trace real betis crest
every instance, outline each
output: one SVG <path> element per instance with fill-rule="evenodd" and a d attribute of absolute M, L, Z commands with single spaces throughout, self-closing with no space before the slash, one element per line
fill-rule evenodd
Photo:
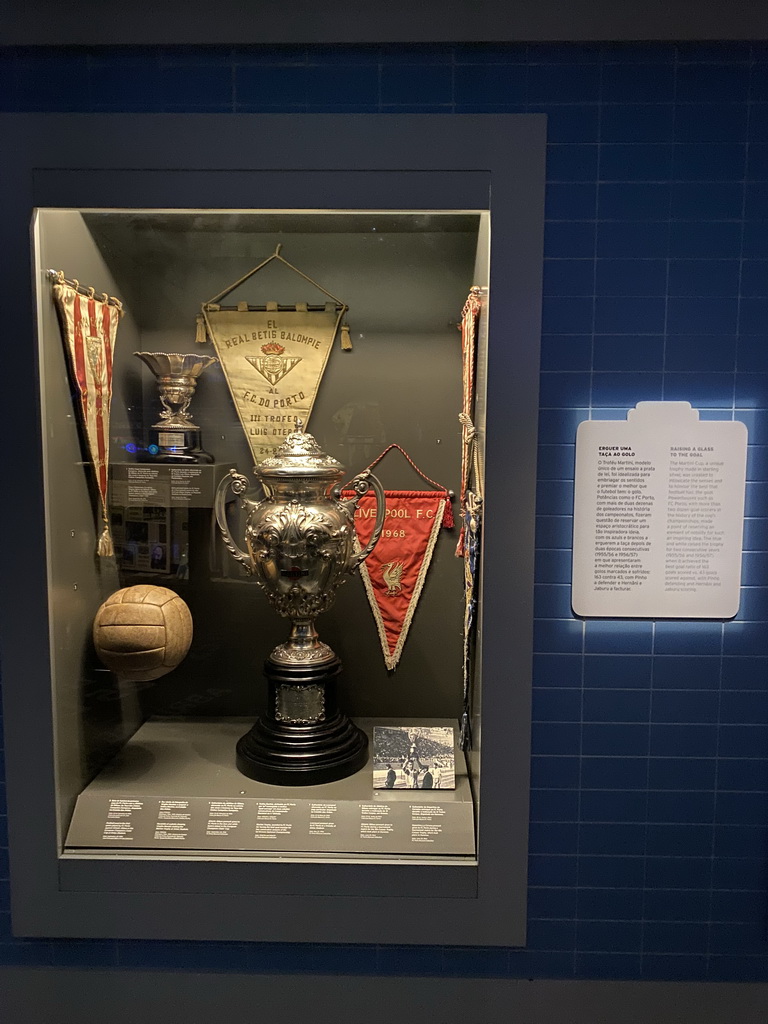
<path fill-rule="evenodd" d="M 349 348 L 347 327 L 340 325 L 348 307 L 281 257 L 278 246 L 276 252 L 238 281 L 202 306 L 197 341 L 212 340 L 227 380 L 230 391 L 255 461 L 267 458 L 294 428 L 296 417 L 308 422 L 334 340 L 341 326 L 342 348 Z M 258 306 L 242 302 L 232 306 L 222 305 L 220 301 L 259 270 L 276 258 L 333 300 L 315 305 L 301 302 L 289 306 L 271 302 Z"/>
<path fill-rule="evenodd" d="M 270 342 L 261 346 L 262 357 L 247 355 L 246 358 L 267 381 L 274 387 L 301 361 L 301 357 L 284 356 L 285 347 L 276 342 Z"/>

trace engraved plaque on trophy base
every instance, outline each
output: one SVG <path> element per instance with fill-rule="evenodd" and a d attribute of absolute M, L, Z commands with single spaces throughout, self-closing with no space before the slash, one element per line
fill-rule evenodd
<path fill-rule="evenodd" d="M 201 429 L 197 426 L 187 427 L 156 425 L 149 428 L 149 437 L 147 449 L 140 454 L 140 461 L 167 464 L 209 464 L 214 462 L 214 457 L 201 447 Z"/>
<path fill-rule="evenodd" d="M 335 696 L 336 680 L 341 670 L 340 660 L 336 656 L 319 664 L 285 665 L 268 659 L 265 663 L 265 673 L 269 686 L 269 709 L 239 741 L 236 750 L 237 769 L 248 778 L 275 785 L 302 786 L 328 783 L 350 776 L 364 767 L 368 759 L 368 737 L 337 709 Z"/>

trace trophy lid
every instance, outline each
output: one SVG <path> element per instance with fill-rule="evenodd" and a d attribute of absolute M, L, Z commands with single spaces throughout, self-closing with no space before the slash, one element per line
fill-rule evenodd
<path fill-rule="evenodd" d="M 273 455 L 263 460 L 254 470 L 258 478 L 279 479 L 288 479 L 294 476 L 306 478 L 313 477 L 318 479 L 337 480 L 344 474 L 344 467 L 336 459 L 324 452 L 314 437 L 303 430 L 303 422 L 297 418 L 296 427 L 276 449 Z"/>

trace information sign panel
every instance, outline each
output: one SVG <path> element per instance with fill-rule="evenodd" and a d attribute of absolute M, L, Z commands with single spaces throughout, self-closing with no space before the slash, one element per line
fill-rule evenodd
<path fill-rule="evenodd" d="M 737 613 L 739 605 L 747 439 L 746 425 L 735 421 L 702 421 L 688 402 L 640 402 L 623 421 L 584 421 L 577 430 L 574 522 L 572 604 L 575 614 L 586 617 L 731 618 Z"/>

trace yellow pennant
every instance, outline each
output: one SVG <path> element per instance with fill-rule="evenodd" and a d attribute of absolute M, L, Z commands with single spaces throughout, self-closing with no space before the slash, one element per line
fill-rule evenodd
<path fill-rule="evenodd" d="M 203 305 L 203 317 L 225 374 L 230 391 L 255 461 L 265 459 L 294 430 L 297 416 L 307 424 L 345 307 L 330 303 L 314 310 L 300 304 L 292 309 L 278 309 L 276 303 L 268 303 L 266 310 L 241 308 L 224 310 Z"/>

